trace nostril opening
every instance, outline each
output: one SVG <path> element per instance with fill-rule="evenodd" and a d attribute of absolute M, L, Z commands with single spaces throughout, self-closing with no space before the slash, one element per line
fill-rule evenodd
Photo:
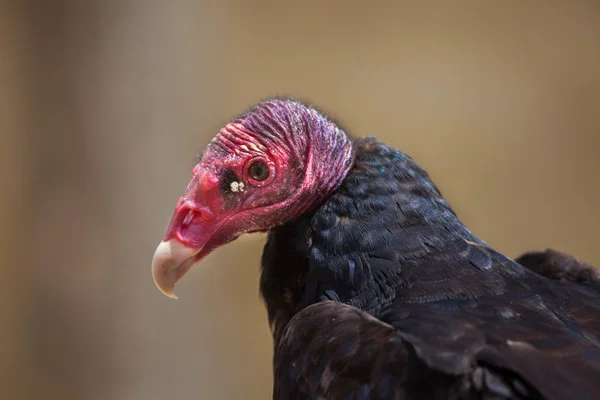
<path fill-rule="evenodd" d="M 206 208 L 202 208 L 198 209 L 187 206 L 180 210 L 180 218 L 182 228 L 187 228 L 191 225 L 204 224 L 212 222 L 214 218 L 214 214 L 210 210 Z"/>
<path fill-rule="evenodd" d="M 189 225 L 192 221 L 194 217 L 194 210 L 190 209 L 189 209 L 182 222 L 182 225 L 185 226 Z"/>
<path fill-rule="evenodd" d="M 202 236 L 207 229 L 210 231 L 211 225 L 215 222 L 216 216 L 208 207 L 198 207 L 194 204 L 184 200 L 179 208 L 175 211 L 164 239 L 166 241 L 175 238 L 188 246 L 195 246 L 195 237 Z"/>

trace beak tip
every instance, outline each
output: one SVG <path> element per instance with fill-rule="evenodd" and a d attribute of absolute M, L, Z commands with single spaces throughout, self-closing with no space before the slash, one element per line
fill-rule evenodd
<path fill-rule="evenodd" d="M 174 292 L 174 285 L 172 284 L 168 284 L 167 282 L 163 282 L 157 279 L 156 275 L 153 274 L 153 280 L 155 285 L 159 290 L 161 293 L 170 298 L 174 299 L 178 299 L 178 297 Z"/>
<path fill-rule="evenodd" d="M 161 290 L 162 293 L 166 296 L 172 299 L 177 300 L 178 300 L 178 296 L 171 290 L 172 291 Z"/>
<path fill-rule="evenodd" d="M 164 241 L 159 244 L 155 252 L 152 263 L 152 273 L 154 282 L 157 288 L 166 296 L 173 299 L 179 299 L 174 293 L 175 284 L 189 266 L 185 267 L 183 272 L 178 278 L 178 269 L 181 269 L 183 263 L 185 266 L 185 260 L 191 259 L 199 250 L 190 248 L 185 246 L 176 240 L 173 239 L 168 241 Z"/>
<path fill-rule="evenodd" d="M 178 299 L 173 290 L 174 289 L 174 285 L 165 285 L 164 283 L 160 282 L 155 278 L 157 277 L 152 277 L 155 279 L 153 279 L 155 286 L 159 289 L 161 293 L 170 298 L 174 299 Z"/>

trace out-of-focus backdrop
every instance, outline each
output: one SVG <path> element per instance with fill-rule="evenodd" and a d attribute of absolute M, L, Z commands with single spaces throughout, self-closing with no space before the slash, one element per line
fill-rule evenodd
<path fill-rule="evenodd" d="M 292 94 L 321 106 L 356 136 L 375 135 L 416 158 L 431 174 L 464 221 L 486 241 L 512 257 L 527 249 L 550 247 L 568 251 L 600 266 L 600 157 L 600 3 L 592 1 L 487 2 L 337 1 L 220 1 L 65 0 L 59 1 L 15 1 L 2 7 L 0 15 L 0 169 L 2 200 L 0 209 L 1 267 L 0 397 L 8 399 L 267 399 L 271 390 L 271 340 L 258 290 L 259 257 L 264 237 L 246 237 L 215 252 L 178 285 L 179 301 L 169 300 L 154 287 L 150 272 L 151 256 L 164 233 L 176 201 L 186 185 L 196 154 L 231 117 L 265 96 Z"/>

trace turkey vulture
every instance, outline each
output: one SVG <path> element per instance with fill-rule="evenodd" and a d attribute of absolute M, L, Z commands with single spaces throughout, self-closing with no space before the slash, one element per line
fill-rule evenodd
<path fill-rule="evenodd" d="M 319 110 L 292 99 L 271 99 L 260 102 L 224 127 L 208 145 L 174 211 L 167 233 L 155 253 L 152 264 L 153 279 L 161 291 L 172 298 L 174 285 L 196 263 L 213 250 L 248 232 L 267 231 L 269 236 L 263 252 L 260 291 L 266 305 L 274 341 L 274 399 L 600 399 L 600 290 L 592 268 L 560 253 L 530 253 L 520 258 L 523 265 L 499 253 L 473 234 L 460 220 L 426 173 L 408 156 L 374 138 L 353 138 Z"/>

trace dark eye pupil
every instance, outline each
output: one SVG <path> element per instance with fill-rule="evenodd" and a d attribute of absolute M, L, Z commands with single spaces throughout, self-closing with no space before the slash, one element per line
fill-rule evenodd
<path fill-rule="evenodd" d="M 258 181 L 262 181 L 268 178 L 269 174 L 269 170 L 268 166 L 264 163 L 260 161 L 257 161 L 250 166 L 249 171 L 249 176 Z"/>

